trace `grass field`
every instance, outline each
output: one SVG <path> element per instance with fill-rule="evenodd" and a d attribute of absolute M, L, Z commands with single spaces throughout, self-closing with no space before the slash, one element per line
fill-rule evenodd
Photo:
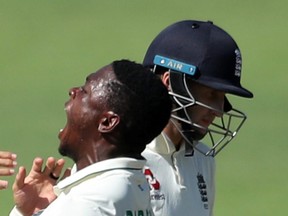
<path fill-rule="evenodd" d="M 288 185 L 286 181 L 288 177 L 287 166 L 288 162 L 286 125 L 288 104 L 287 41 L 288 35 L 287 12 L 288 2 L 283 0 L 274 1 L 260 0 L 249 1 L 223 0 L 213 1 L 173 0 L 113 0 L 99 1 L 54 0 L 40 1 L 0 0 L 0 96 L 1 100 L 0 113 L 0 149 L 15 151 L 18 155 L 18 164 L 30 167 L 34 156 L 46 157 L 52 155 L 58 157 L 58 130 L 65 125 L 64 103 L 68 98 L 68 88 L 82 84 L 86 76 L 100 67 L 116 59 L 126 58 L 140 62 L 152 38 L 162 29 L 173 22 L 184 19 L 212 20 L 216 24 L 222 27 L 232 35 L 242 50 L 243 64 L 242 84 L 253 92 L 256 97 L 252 100 L 232 97 L 235 107 L 246 112 L 248 119 L 238 136 L 226 149 L 217 156 L 217 190 L 215 216 L 238 216 L 249 215 L 258 216 L 287 215 L 288 211 L 287 199 Z M 7 215 L 13 204 L 10 188 L 0 192 L 0 215 Z M 11 186 L 14 178 L 3 178 L 9 180 Z M 68 160 L 68 166 L 72 163 Z"/>

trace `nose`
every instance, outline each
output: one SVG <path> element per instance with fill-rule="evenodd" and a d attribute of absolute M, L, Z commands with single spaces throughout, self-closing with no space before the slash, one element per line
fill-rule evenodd
<path fill-rule="evenodd" d="M 75 99 L 75 98 L 77 94 L 80 90 L 80 88 L 78 87 L 73 87 L 75 88 L 71 88 L 69 91 L 69 95 L 71 99 Z"/>
<path fill-rule="evenodd" d="M 223 116 L 224 104 L 224 97 L 223 99 L 219 99 L 215 101 L 214 102 L 213 106 L 214 110 L 213 108 L 212 112 L 215 117 L 221 117 Z"/>
<path fill-rule="evenodd" d="M 223 116 L 223 112 L 220 110 L 212 110 L 213 115 L 216 117 L 222 117 Z"/>

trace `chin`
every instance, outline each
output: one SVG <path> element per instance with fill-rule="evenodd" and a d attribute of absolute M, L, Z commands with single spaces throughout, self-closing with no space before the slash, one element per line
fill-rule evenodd
<path fill-rule="evenodd" d="M 198 129 L 195 129 L 192 133 L 191 131 L 191 136 L 193 140 L 197 140 L 198 141 L 202 139 L 206 136 L 207 132 L 207 130 L 196 128 Z"/>
<path fill-rule="evenodd" d="M 63 133 L 62 136 L 58 139 L 60 139 L 60 144 L 58 148 L 58 152 L 63 156 L 65 156 L 69 157 L 70 153 L 71 152 L 69 143 L 67 139 L 64 138 L 66 137 Z"/>
<path fill-rule="evenodd" d="M 195 132 L 196 133 L 192 133 L 192 139 L 198 141 L 204 138 L 206 134 L 199 133 Z"/>
<path fill-rule="evenodd" d="M 59 151 L 60 155 L 64 156 L 68 156 L 67 149 L 64 148 L 62 144 L 61 143 L 58 149 L 58 153 Z"/>
<path fill-rule="evenodd" d="M 63 156 L 69 156 L 69 145 L 68 143 L 70 142 L 67 142 L 69 137 L 69 131 L 66 126 L 65 128 L 60 130 L 58 135 L 59 141 L 60 139 L 60 144 L 58 148 L 58 152 Z"/>

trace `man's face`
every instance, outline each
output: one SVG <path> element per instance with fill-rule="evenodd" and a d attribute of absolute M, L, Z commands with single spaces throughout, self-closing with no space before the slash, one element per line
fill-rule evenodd
<path fill-rule="evenodd" d="M 59 132 L 59 137 L 60 141 L 59 152 L 64 156 L 68 156 L 73 159 L 77 159 L 87 144 L 99 136 L 98 128 L 101 115 L 105 110 L 106 100 L 106 91 L 102 89 L 110 79 L 114 79 L 111 66 L 106 66 L 98 71 L 89 75 L 86 79 L 84 86 L 72 88 L 69 92 L 70 99 L 65 104 L 65 109 L 67 118 L 67 122 L 65 128 Z"/>
<path fill-rule="evenodd" d="M 204 128 L 208 128 L 210 124 L 214 121 L 215 117 L 220 117 L 222 116 L 221 112 L 223 111 L 224 105 L 224 101 L 225 93 L 208 87 L 197 83 L 193 81 L 189 80 L 188 82 L 189 90 L 193 96 L 195 100 L 196 101 L 211 107 L 215 109 L 215 110 L 210 109 L 197 104 L 192 106 L 187 109 L 190 118 L 193 123 L 199 125 L 199 126 Z M 195 129 L 194 139 L 200 140 L 201 139 L 206 135 L 207 131 L 206 129 L 202 129 L 197 127 L 193 128 Z"/>

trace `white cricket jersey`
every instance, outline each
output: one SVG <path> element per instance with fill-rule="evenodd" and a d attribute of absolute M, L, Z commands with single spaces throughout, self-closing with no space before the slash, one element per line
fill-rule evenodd
<path fill-rule="evenodd" d="M 142 155 L 146 158 L 147 162 L 144 172 L 150 184 L 150 194 L 152 206 L 155 216 L 213 216 L 213 209 L 215 192 L 214 183 L 215 166 L 214 157 L 206 156 L 195 150 L 193 156 L 185 156 L 185 146 L 183 143 L 180 149 L 176 151 L 175 147 L 169 138 L 162 133 L 148 145 Z M 200 143 L 196 147 L 203 148 L 208 148 L 204 144 Z"/>
<path fill-rule="evenodd" d="M 130 158 L 116 158 L 98 162 L 78 171 L 57 184 L 54 189 L 55 193 L 58 195 L 57 199 L 50 204 L 43 212 L 40 216 L 77 216 L 81 215 L 86 216 L 116 216 L 153 216 L 149 196 L 149 186 L 145 177 L 142 172 L 145 160 L 138 160 Z M 11 216 L 22 215 L 14 208 L 10 215 Z"/>

